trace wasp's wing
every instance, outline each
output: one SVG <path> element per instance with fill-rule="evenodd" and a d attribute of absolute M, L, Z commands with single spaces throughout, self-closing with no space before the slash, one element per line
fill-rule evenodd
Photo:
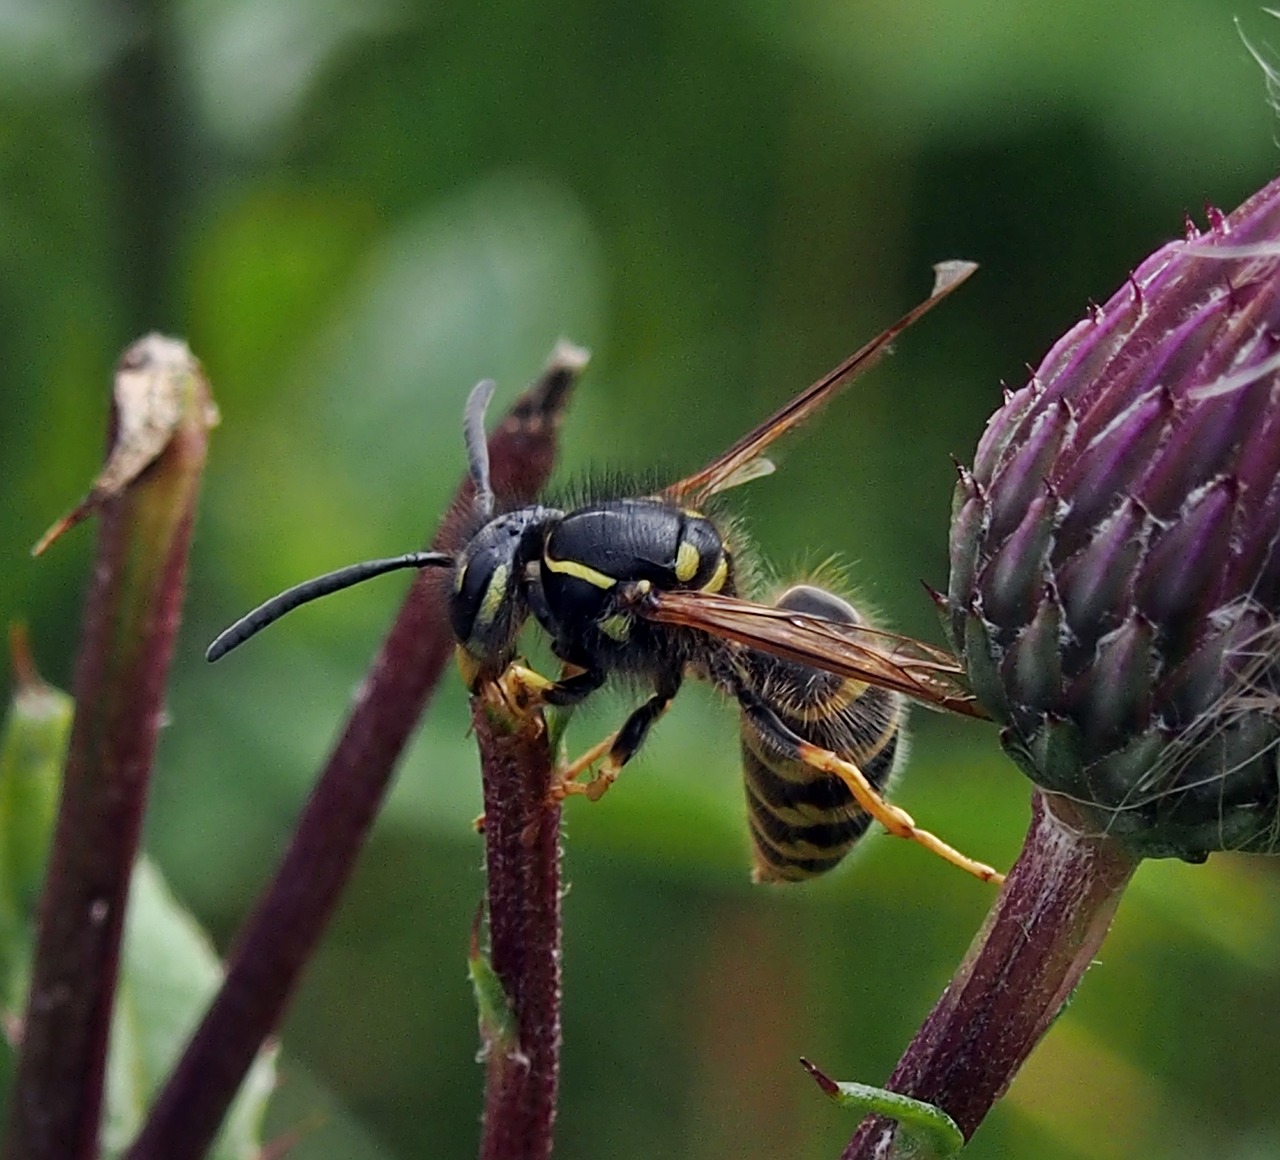
<path fill-rule="evenodd" d="M 638 607 L 640 614 L 657 622 L 697 629 L 751 648 L 855 680 L 903 693 L 929 706 L 979 718 L 988 716 L 965 685 L 963 668 L 951 654 L 908 637 L 863 626 L 840 623 L 783 608 L 703 592 L 651 590 Z"/>
<path fill-rule="evenodd" d="M 884 355 L 895 338 L 967 279 L 977 268 L 973 262 L 955 260 L 935 264 L 935 285 L 929 297 L 831 371 L 794 398 L 703 469 L 665 489 L 662 496 L 675 502 L 697 504 L 714 494 L 768 473 L 773 467 L 761 454 L 778 438 L 814 414 L 840 390 Z"/>
<path fill-rule="evenodd" d="M 725 491 L 745 484 L 774 473 L 776 466 L 770 459 L 761 455 L 748 460 L 733 470 L 719 482 L 714 491 Z"/>

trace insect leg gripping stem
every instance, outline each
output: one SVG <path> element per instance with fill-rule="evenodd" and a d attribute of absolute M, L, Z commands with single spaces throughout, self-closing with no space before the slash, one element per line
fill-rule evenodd
<path fill-rule="evenodd" d="M 653 725 L 665 714 L 682 685 L 681 675 L 677 672 L 666 676 L 652 696 L 632 712 L 617 732 L 588 751 L 561 771 L 552 790 L 552 801 L 559 801 L 572 794 L 582 794 L 592 801 L 599 800 L 616 779 L 621 769 L 639 750 Z M 580 784 L 575 778 L 605 752 L 607 756 L 593 778 Z"/>

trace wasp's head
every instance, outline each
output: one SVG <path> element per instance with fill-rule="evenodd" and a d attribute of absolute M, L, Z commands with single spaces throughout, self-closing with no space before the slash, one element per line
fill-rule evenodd
<path fill-rule="evenodd" d="M 557 510 L 535 505 L 492 518 L 473 536 L 457 556 L 449 605 L 450 622 L 456 639 L 464 651 L 485 670 L 501 669 L 510 660 L 518 633 L 529 615 L 526 574 L 529 564 L 540 559 L 546 528 L 564 515 Z"/>

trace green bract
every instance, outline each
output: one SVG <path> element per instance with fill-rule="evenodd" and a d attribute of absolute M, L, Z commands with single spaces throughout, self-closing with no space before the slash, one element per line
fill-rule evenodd
<path fill-rule="evenodd" d="M 1200 859 L 1216 849 L 1280 852 L 1280 482 L 1280 185 L 1277 180 L 1226 217 L 1212 211 L 1208 230 L 1160 249 L 1139 266 L 1125 286 L 1055 344 L 1026 387 L 1008 396 L 981 439 L 972 472 L 962 471 L 954 508 L 947 618 L 953 646 L 963 656 L 977 695 L 1002 725 L 1005 748 L 1039 787 L 1076 802 L 1075 814 L 1148 855 Z"/>

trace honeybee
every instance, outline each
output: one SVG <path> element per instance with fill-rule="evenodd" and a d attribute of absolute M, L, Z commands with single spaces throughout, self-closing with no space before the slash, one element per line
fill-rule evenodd
<path fill-rule="evenodd" d="M 223 632 L 207 650 L 214 661 L 295 607 L 373 577 L 403 568 L 450 568 L 449 612 L 464 678 L 472 689 L 505 673 L 515 657 L 517 637 L 531 615 L 547 633 L 565 671 L 556 681 L 521 670 L 521 678 L 543 703 L 576 706 L 613 676 L 628 676 L 653 691 L 610 738 L 564 769 L 553 792 L 557 799 L 579 792 L 598 799 L 640 747 L 689 674 L 708 681 L 738 702 L 758 880 L 790 880 L 811 876 L 833 867 L 874 819 L 987 881 L 1001 879 L 996 871 L 959 853 L 926 831 L 879 794 L 893 768 L 908 697 L 942 709 L 982 716 L 953 657 L 931 647 L 873 629 L 847 602 L 813 585 L 792 588 L 771 605 L 754 603 L 737 594 L 738 568 L 729 525 L 711 507 L 720 493 L 774 471 L 764 452 L 776 439 L 813 415 L 841 389 L 882 357 L 899 334 L 959 286 L 977 267 L 964 261 L 939 264 L 932 295 L 697 472 L 653 495 L 606 497 L 565 510 L 539 503 L 499 512 L 491 485 L 484 417 L 495 387 L 486 380 L 473 389 L 464 412 L 464 436 L 474 493 L 472 533 L 457 553 L 419 552 L 356 564 L 300 584 L 271 599 Z"/>

